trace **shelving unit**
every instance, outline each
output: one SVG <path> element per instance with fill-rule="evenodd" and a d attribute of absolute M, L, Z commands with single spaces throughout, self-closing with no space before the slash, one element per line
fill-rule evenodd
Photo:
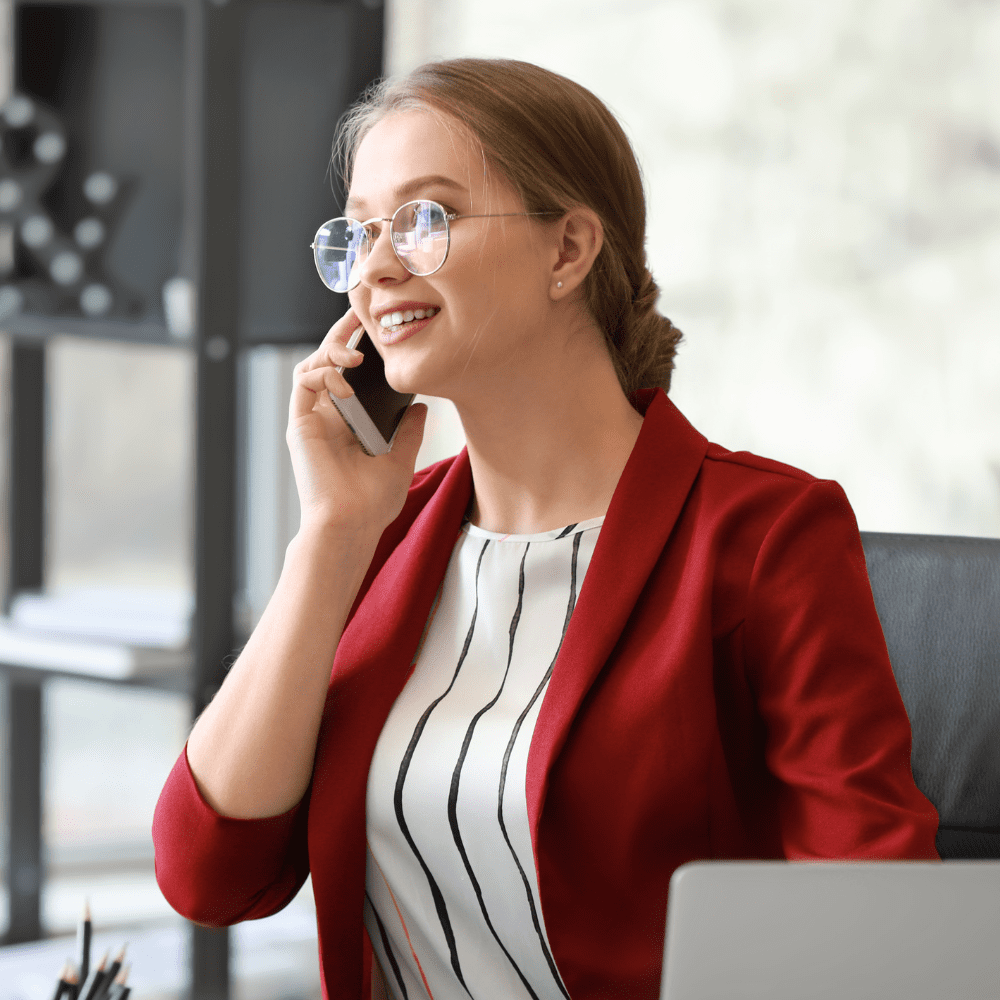
<path fill-rule="evenodd" d="M 24 106 L 6 118 L 0 184 L 25 177 L 17 195 L 0 189 L 0 325 L 10 337 L 6 613 L 20 594 L 45 592 L 45 342 L 56 335 L 172 345 L 196 353 L 194 610 L 188 644 L 182 650 L 31 634 L 9 617 L 0 623 L 0 667 L 8 678 L 9 944 L 41 937 L 40 892 L 44 876 L 41 837 L 42 686 L 52 676 L 84 677 L 100 683 L 137 684 L 187 692 L 196 716 L 216 692 L 235 642 L 234 601 L 238 522 L 236 368 L 239 351 L 255 345 L 318 343 L 339 307 L 316 278 L 307 247 L 317 226 L 340 209 L 325 172 L 331 140 L 341 111 L 382 71 L 383 12 L 379 0 L 259 0 L 13 3 L 13 91 L 35 109 L 24 124 Z M 191 998 L 218 1000 L 229 996 L 228 934 L 193 926 Z M 113 178 L 118 190 L 104 216 L 83 189 L 96 172 Z M 101 219 L 107 237 L 96 250 L 79 239 L 77 224 L 92 216 Z M 48 162 L 39 161 L 39 136 L 62 135 L 64 152 Z M 78 255 L 79 271 L 54 269 L 56 252 Z M 29 219 L 50 219 L 52 247 L 38 242 L 46 227 Z"/>

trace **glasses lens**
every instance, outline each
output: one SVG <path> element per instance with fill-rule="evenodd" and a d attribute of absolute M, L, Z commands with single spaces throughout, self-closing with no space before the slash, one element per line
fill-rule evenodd
<path fill-rule="evenodd" d="M 404 205 L 395 213 L 391 225 L 391 237 L 396 254 L 410 272 L 416 275 L 428 275 L 439 269 L 447 257 L 449 242 L 449 230 L 443 207 L 432 201 L 415 201 Z"/>
<path fill-rule="evenodd" d="M 318 231 L 314 240 L 314 252 L 316 267 L 324 283 L 335 292 L 345 292 L 355 287 L 360 279 L 358 264 L 362 257 L 365 234 L 363 227 L 352 219 L 338 218 L 324 224 Z"/>

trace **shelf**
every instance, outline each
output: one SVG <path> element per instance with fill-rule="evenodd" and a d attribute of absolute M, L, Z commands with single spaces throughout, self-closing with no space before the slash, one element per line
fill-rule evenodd
<path fill-rule="evenodd" d="M 42 341 L 61 335 L 75 336 L 93 339 L 144 344 L 188 347 L 193 345 L 192 341 L 179 339 L 170 335 L 164 323 L 153 320 L 132 322 L 109 320 L 97 320 L 68 316 L 46 316 L 26 314 L 18 314 L 7 319 L 3 324 L 5 331 L 21 339 Z"/>
<path fill-rule="evenodd" d="M 34 671 L 108 681 L 146 681 L 173 688 L 176 684 L 163 682 L 185 680 L 192 665 L 192 655 L 189 649 L 161 648 L 87 639 L 42 634 L 12 625 L 9 619 L 0 619 L 0 666 L 17 670 Z"/>

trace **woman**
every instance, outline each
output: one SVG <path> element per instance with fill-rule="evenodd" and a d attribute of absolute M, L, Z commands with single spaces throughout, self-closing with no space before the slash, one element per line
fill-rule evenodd
<path fill-rule="evenodd" d="M 621 126 L 595 96 L 564 78 L 522 62 L 463 60 L 428 65 L 366 97 L 342 132 L 354 270 L 349 276 L 351 308 L 296 372 L 287 431 L 303 514 L 270 606 L 216 697 L 198 721 L 160 799 L 154 826 L 159 884 L 174 907 L 198 922 L 221 925 L 274 913 L 313 875 L 326 996 L 541 997 L 658 996 L 669 875 L 680 863 L 703 858 L 935 858 L 936 813 L 912 782 L 909 728 L 875 613 L 855 519 L 839 486 L 777 463 L 707 443 L 666 398 L 679 333 L 654 309 L 658 290 L 644 262 L 645 207 L 639 170 Z M 361 360 L 344 345 L 360 323 L 370 332 L 393 388 L 453 399 L 469 442 L 463 453 L 413 475 L 425 408 L 411 407 L 387 456 L 364 455 L 328 398 L 351 394 L 338 368 Z M 451 247 L 430 265 L 416 257 L 412 226 L 428 218 Z"/>

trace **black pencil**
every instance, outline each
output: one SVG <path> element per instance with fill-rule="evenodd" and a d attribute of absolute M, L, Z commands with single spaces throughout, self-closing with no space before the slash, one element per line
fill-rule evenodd
<path fill-rule="evenodd" d="M 126 943 L 115 958 L 110 967 L 104 974 L 102 985 L 96 995 L 96 1000 L 102 1000 L 107 996 L 121 969 L 127 947 Z"/>
<path fill-rule="evenodd" d="M 76 982 L 75 971 L 75 967 L 71 961 L 67 961 L 60 974 L 53 1000 L 62 1000 L 62 998 L 71 996 Z"/>
<path fill-rule="evenodd" d="M 77 1000 L 80 981 L 78 971 L 75 965 L 71 963 L 71 968 L 68 980 L 68 984 L 65 995 L 68 1000 Z"/>
<path fill-rule="evenodd" d="M 103 987 L 105 979 L 105 971 L 109 953 L 106 952 L 99 965 L 91 974 L 89 978 L 86 982 L 81 981 L 81 985 L 77 995 L 79 1000 L 96 1000 L 100 993 Z"/>
<path fill-rule="evenodd" d="M 89 905 L 89 901 L 85 901 L 82 916 L 78 928 L 78 959 L 79 973 L 78 980 L 81 984 L 86 981 L 90 970 L 90 959 L 92 928 L 92 923 Z"/>
<path fill-rule="evenodd" d="M 131 990 L 126 985 L 130 968 L 130 965 L 126 965 L 118 975 L 106 996 L 108 1000 L 126 1000 Z"/>
<path fill-rule="evenodd" d="M 65 988 L 68 984 L 67 978 L 70 971 L 70 962 L 65 963 L 57 981 L 56 990 L 53 996 L 53 1000 L 58 1000 L 65 995 Z"/>

